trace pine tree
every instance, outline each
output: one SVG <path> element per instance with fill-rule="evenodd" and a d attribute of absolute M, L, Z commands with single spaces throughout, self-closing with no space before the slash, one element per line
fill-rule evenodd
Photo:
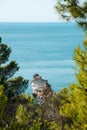
<path fill-rule="evenodd" d="M 63 121 L 64 125 L 64 129 L 69 130 L 86 130 L 87 128 L 87 33 L 82 45 L 77 47 L 74 52 L 73 60 L 74 58 L 76 65 L 75 71 L 76 69 L 76 77 L 77 81 L 75 85 L 75 83 L 71 84 L 69 88 L 64 88 L 59 94 L 59 95 L 61 102 L 60 110 L 59 110 L 61 115 L 64 120 Z M 87 1 L 85 0 L 85 2 L 80 0 L 59 0 L 57 3 L 56 8 L 57 10 L 64 19 L 68 20 L 73 19 L 84 29 L 85 29 L 85 33 L 87 30 Z"/>
<path fill-rule="evenodd" d="M 75 61 L 77 65 L 76 72 L 76 77 L 78 82 L 81 87 L 87 91 L 87 33 L 86 36 L 83 42 L 83 49 L 79 46 L 75 49 L 74 53 L 74 57 L 73 58 Z"/>
<path fill-rule="evenodd" d="M 87 128 L 87 34 L 83 42 L 83 46 L 79 46 L 75 49 L 73 58 L 75 61 L 77 66 L 75 67 L 76 75 L 77 82 L 76 83 L 72 83 L 69 87 L 70 88 L 63 88 L 60 92 L 58 96 L 60 97 L 60 100 L 62 105 L 61 105 L 59 110 L 63 120 L 64 128 L 64 129 L 69 130 L 74 130 L 72 129 L 78 130 L 78 129 L 82 130 L 86 130 Z"/>
<path fill-rule="evenodd" d="M 85 29 L 87 30 L 87 1 L 85 0 L 86 1 L 76 0 L 58 0 L 56 5 L 56 9 L 58 12 L 62 17 L 63 18 L 67 20 L 73 19 L 81 26 Z"/>
<path fill-rule="evenodd" d="M 10 50 L 12 49 L 5 44 L 1 43 L 0 43 L 0 84 L 4 86 L 4 89 L 5 93 L 10 100 L 11 97 L 11 99 L 15 97 L 24 92 L 25 92 L 26 88 L 27 90 L 28 84 L 28 80 L 26 80 L 21 76 L 17 77 L 13 77 L 17 70 L 18 72 L 19 68 L 19 67 L 17 63 L 15 62 L 17 61 L 11 61 L 10 63 L 6 64 L 5 64 L 9 59 L 10 54 L 12 50 Z M 0 37 L 0 42 L 1 42 L 1 38 Z"/>

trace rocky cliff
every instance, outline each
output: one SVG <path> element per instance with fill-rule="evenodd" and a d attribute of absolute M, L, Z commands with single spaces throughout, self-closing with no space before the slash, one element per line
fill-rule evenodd
<path fill-rule="evenodd" d="M 54 93 L 52 89 L 51 90 L 51 85 L 49 84 L 47 80 L 43 79 L 39 74 L 35 74 L 33 77 L 32 81 L 31 79 L 31 84 L 34 98 L 35 98 L 36 101 L 37 99 L 37 103 L 40 104 L 44 103 L 46 99 L 47 97 L 48 99 L 51 95 L 52 97 Z"/>

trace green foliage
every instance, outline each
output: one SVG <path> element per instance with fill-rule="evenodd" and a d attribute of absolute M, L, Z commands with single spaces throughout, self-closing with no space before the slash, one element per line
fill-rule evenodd
<path fill-rule="evenodd" d="M 24 106 L 20 104 L 18 108 L 16 113 L 16 117 L 17 121 L 21 124 L 28 124 L 28 120 L 32 117 L 32 113 L 31 112 L 27 112 L 26 108 L 24 107 L 22 107 Z"/>
<path fill-rule="evenodd" d="M 87 88 L 87 35 L 85 39 L 83 42 L 83 51 L 81 47 L 77 47 L 74 52 L 74 57 L 73 57 L 77 65 L 77 69 L 76 76 L 78 82 L 80 86 L 86 90 Z"/>
<path fill-rule="evenodd" d="M 6 62 L 7 60 L 8 62 L 8 57 L 10 56 L 11 50 L 6 44 L 0 44 L 0 65 Z"/>
<path fill-rule="evenodd" d="M 79 130 L 77 129 L 82 130 L 86 130 L 87 128 L 87 39 L 86 37 L 83 43 L 83 47 L 80 47 L 80 46 L 75 49 L 74 53 L 74 57 L 73 57 L 75 61 L 77 66 L 76 68 L 76 72 L 77 84 L 71 84 L 69 88 L 63 88 L 59 94 L 60 99 L 61 103 L 60 109 L 59 110 L 60 114 L 62 117 L 64 125 L 64 129 L 67 130 L 74 130 L 72 129 Z"/>
<path fill-rule="evenodd" d="M 39 121 L 33 120 L 33 124 L 31 128 L 29 129 L 32 130 L 41 130 L 41 127 L 42 123 L 40 118 L 37 120 Z"/>
<path fill-rule="evenodd" d="M 5 44 L 0 43 L 0 84 L 3 85 L 5 92 L 5 93 L 8 97 L 10 99 L 15 97 L 19 95 L 25 91 L 26 88 L 27 90 L 28 84 L 28 80 L 23 79 L 23 78 L 24 77 L 20 76 L 16 78 L 12 78 L 16 72 L 17 71 L 19 70 L 19 66 L 18 65 L 15 61 L 11 61 L 9 64 L 3 65 L 5 63 L 9 60 L 10 52 L 11 54 L 11 49 Z"/>
<path fill-rule="evenodd" d="M 62 17 L 63 18 L 67 20 L 69 20 L 73 18 L 78 24 L 87 30 L 87 1 L 83 2 L 85 1 L 82 2 L 81 0 L 58 0 L 57 4 L 56 5 L 56 9 L 58 12 Z"/>
<path fill-rule="evenodd" d="M 56 122 L 55 121 L 51 121 L 49 124 L 49 130 L 62 130 L 62 126 Z"/>
<path fill-rule="evenodd" d="M 87 108 L 87 96 L 85 92 L 86 91 L 81 90 L 83 89 L 78 86 L 79 85 L 72 84 L 71 83 L 70 88 L 63 89 L 60 94 L 62 105 L 60 108 L 60 114 L 66 119 L 65 121 L 65 125 L 64 127 L 68 130 L 68 129 L 71 130 L 71 129 L 73 130 L 73 129 L 77 130 L 79 129 L 83 130 L 82 129 L 86 130 L 87 128 L 87 110 L 86 112 Z"/>
<path fill-rule="evenodd" d="M 5 107 L 7 102 L 7 98 L 4 93 L 3 86 L 0 85 L 0 120 L 2 120 L 4 116 L 5 113 L 6 115 L 5 111 Z"/>
<path fill-rule="evenodd" d="M 61 115 L 63 119 L 64 127 L 65 130 L 86 130 L 87 128 L 87 33 L 86 36 L 83 42 L 83 46 L 81 47 L 79 46 L 75 49 L 73 58 L 75 61 L 77 66 L 75 70 L 76 70 L 76 74 L 77 84 L 71 84 L 69 88 L 64 88 L 59 94 L 59 95 L 61 102 L 60 110 L 59 110 Z M 58 0 L 56 7 L 57 10 L 60 14 L 64 19 L 69 20 L 73 18 L 80 26 L 87 30 L 87 1 L 75 0 Z"/>
<path fill-rule="evenodd" d="M 8 126 L 7 122 L 7 118 L 8 118 L 7 114 L 5 110 L 5 108 L 7 104 L 7 100 L 8 100 L 4 92 L 3 88 L 4 87 L 0 85 L 0 128 L 7 127 Z"/>

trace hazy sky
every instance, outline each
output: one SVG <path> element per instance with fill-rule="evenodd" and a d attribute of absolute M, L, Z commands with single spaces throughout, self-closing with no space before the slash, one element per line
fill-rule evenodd
<path fill-rule="evenodd" d="M 55 3 L 56 5 L 56 0 L 0 0 L 0 22 L 58 22 L 59 20 L 58 15 L 54 7 Z"/>

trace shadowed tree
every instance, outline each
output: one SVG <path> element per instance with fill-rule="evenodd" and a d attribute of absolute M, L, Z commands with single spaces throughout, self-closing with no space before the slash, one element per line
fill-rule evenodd
<path fill-rule="evenodd" d="M 1 43 L 1 37 L 0 40 L 0 84 L 4 86 L 5 94 L 6 94 L 8 98 L 13 98 L 24 92 L 25 92 L 26 88 L 27 90 L 28 84 L 28 80 L 26 80 L 21 76 L 14 78 L 16 77 L 13 77 L 17 70 L 18 72 L 19 68 L 19 67 L 17 63 L 15 62 L 17 61 L 12 61 L 9 63 L 5 65 L 4 65 L 9 59 L 10 54 L 11 52 L 11 48 L 10 48 L 5 44 Z"/>
<path fill-rule="evenodd" d="M 4 87 L 0 85 L 0 127 L 1 125 L 3 121 L 2 121 L 4 118 L 6 114 L 5 109 L 6 104 L 7 102 L 7 98 L 4 93 L 3 88 Z"/>

